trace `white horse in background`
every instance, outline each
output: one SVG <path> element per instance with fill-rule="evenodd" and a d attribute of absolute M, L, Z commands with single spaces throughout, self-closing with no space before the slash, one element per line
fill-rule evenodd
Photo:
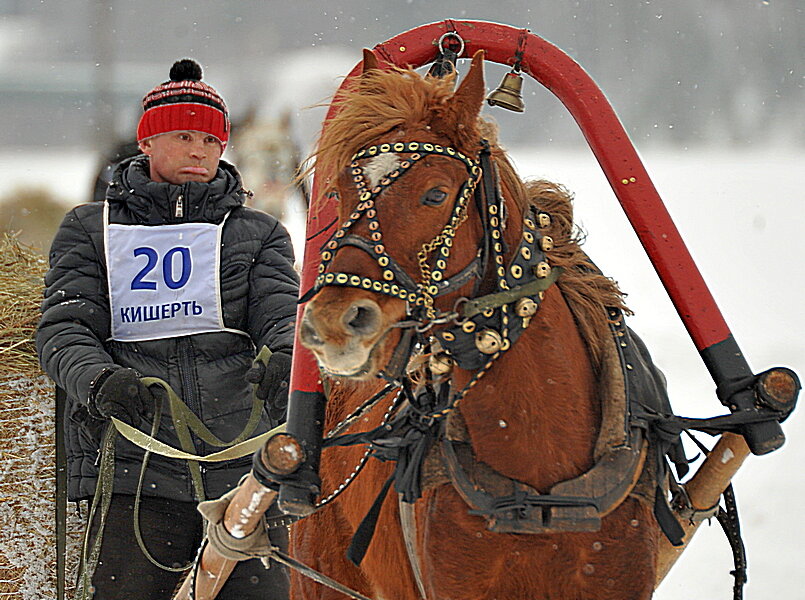
<path fill-rule="evenodd" d="M 290 111 L 285 111 L 277 118 L 257 118 L 253 113 L 234 125 L 230 147 L 233 160 L 242 176 L 245 188 L 254 194 L 248 204 L 270 214 L 283 221 L 291 215 L 293 203 L 301 200 L 306 206 L 307 202 L 305 186 L 295 180 L 301 163 L 301 151 L 293 136 Z"/>

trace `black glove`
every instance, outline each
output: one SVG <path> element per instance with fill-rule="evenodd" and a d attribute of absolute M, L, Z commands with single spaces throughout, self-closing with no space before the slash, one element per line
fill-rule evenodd
<path fill-rule="evenodd" d="M 122 368 L 114 371 L 109 375 L 98 379 L 97 389 L 90 389 L 90 405 L 101 417 L 108 418 L 114 417 L 135 427 L 142 417 L 151 413 L 154 402 L 154 398 L 148 389 L 140 380 L 140 374 L 132 368 Z"/>
<path fill-rule="evenodd" d="M 248 382 L 257 385 L 255 392 L 256 396 L 266 402 L 266 407 L 272 420 L 276 423 L 285 421 L 288 400 L 289 384 L 292 358 L 290 354 L 280 351 L 272 353 L 267 347 L 263 346 L 245 377 Z"/>

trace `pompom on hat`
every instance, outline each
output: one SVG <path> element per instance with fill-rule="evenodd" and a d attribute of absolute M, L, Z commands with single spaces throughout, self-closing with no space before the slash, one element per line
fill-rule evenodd
<path fill-rule="evenodd" d="M 197 131 L 215 136 L 225 149 L 230 133 L 230 124 L 227 107 L 223 99 L 214 88 L 202 82 L 202 70 L 199 64 L 191 59 L 183 59 L 174 63 L 170 71 L 170 80 L 158 85 L 144 96 L 142 103 L 144 111 L 137 128 L 137 141 L 139 142 L 157 135 L 174 131 Z"/>

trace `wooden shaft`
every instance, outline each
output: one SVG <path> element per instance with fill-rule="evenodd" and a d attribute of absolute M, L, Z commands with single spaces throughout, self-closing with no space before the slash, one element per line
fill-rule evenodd
<path fill-rule="evenodd" d="M 262 516 L 275 500 L 277 494 L 260 484 L 250 473 L 247 478 L 238 488 L 224 515 L 224 526 L 228 532 L 244 537 L 256 529 Z M 191 577 L 187 577 L 175 596 L 174 600 L 214 600 L 238 562 L 224 558 L 208 544 L 202 554 L 194 585 L 194 596 L 190 595 Z"/>
<path fill-rule="evenodd" d="M 750 452 L 743 436 L 725 432 L 696 473 L 684 486 L 694 509 L 705 510 L 714 506 Z M 656 589 L 689 543 L 702 521 L 692 521 L 688 519 L 679 519 L 681 525 L 685 531 L 684 544 L 678 547 L 672 546 L 665 536 L 661 536 L 657 562 Z"/>

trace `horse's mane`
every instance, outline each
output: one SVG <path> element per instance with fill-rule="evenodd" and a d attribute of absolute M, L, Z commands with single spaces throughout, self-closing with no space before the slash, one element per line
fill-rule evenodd
<path fill-rule="evenodd" d="M 443 117 L 450 107 L 448 100 L 453 96 L 455 76 L 440 78 L 423 77 L 411 69 L 394 68 L 386 71 L 371 70 L 356 78 L 337 94 L 333 101 L 337 109 L 336 115 L 325 123 L 314 154 L 317 174 L 321 182 L 326 182 L 322 189 L 328 188 L 335 182 L 335 176 L 347 166 L 354 153 L 364 147 L 374 144 L 383 135 L 396 128 L 408 129 L 429 125 L 437 132 L 442 133 L 440 125 Z M 466 132 L 449 136 L 454 147 L 469 154 L 477 152 L 479 137 L 477 124 L 466 124 Z"/>
<path fill-rule="evenodd" d="M 357 151 L 374 143 L 393 129 L 419 129 L 425 124 L 435 133 L 447 136 L 453 147 L 470 155 L 477 155 L 482 137 L 489 141 L 507 199 L 514 200 L 522 211 L 533 205 L 552 216 L 552 224 L 547 232 L 554 240 L 554 249 L 548 254 L 550 265 L 564 269 L 558 284 L 575 317 L 590 350 L 594 365 L 598 364 L 604 343 L 609 336 L 607 307 L 616 307 L 628 311 L 623 302 L 623 295 L 614 281 L 600 273 L 580 247 L 582 237 L 573 224 L 572 196 L 563 186 L 544 180 L 523 182 L 517 174 L 497 140 L 497 126 L 481 118 L 472 123 L 455 124 L 449 121 L 452 111 L 450 100 L 454 92 L 454 75 L 443 78 L 422 77 L 413 70 L 393 68 L 389 70 L 372 70 L 365 73 L 340 92 L 333 101 L 339 110 L 325 125 L 314 155 L 321 189 L 324 194 L 334 185 L 337 175 L 345 169 Z"/>
<path fill-rule="evenodd" d="M 590 260 L 581 247 L 583 236 L 573 223 L 572 195 L 562 186 L 545 180 L 533 180 L 525 183 L 528 202 L 551 215 L 552 223 L 547 233 L 554 239 L 554 249 L 547 253 L 550 264 L 554 267 L 562 267 L 563 271 L 557 282 L 574 316 L 591 353 L 594 365 L 598 365 L 606 343 L 611 336 L 607 307 L 618 308 L 628 314 L 632 314 L 624 303 L 624 296 L 613 279 L 604 276 Z"/>

